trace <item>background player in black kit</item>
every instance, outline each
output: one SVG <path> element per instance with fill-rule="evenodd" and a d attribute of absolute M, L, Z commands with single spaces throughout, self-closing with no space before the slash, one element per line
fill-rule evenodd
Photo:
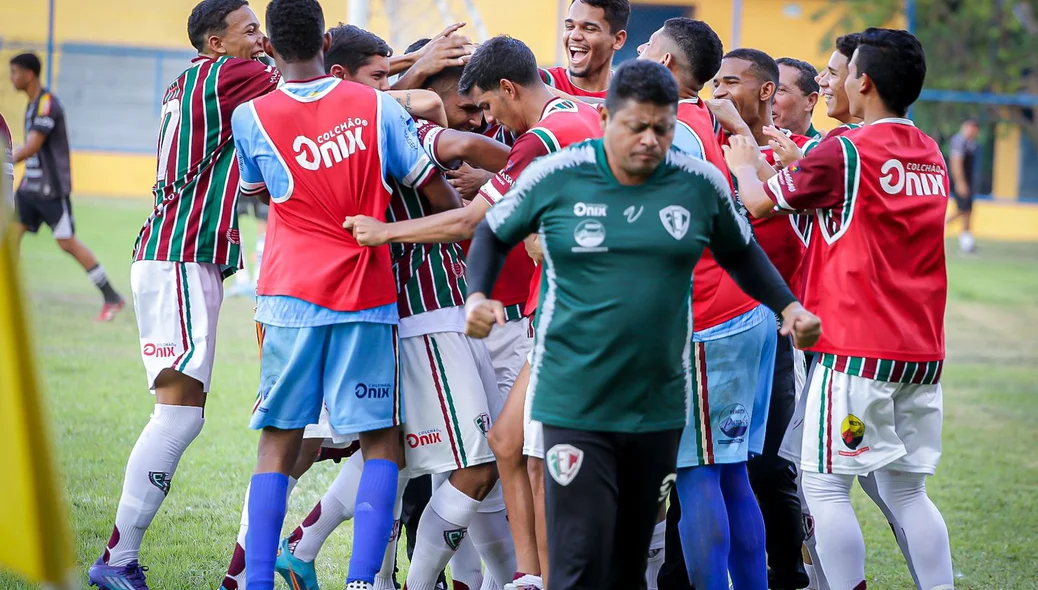
<path fill-rule="evenodd" d="M 75 228 L 70 198 L 71 180 L 68 138 L 63 107 L 54 95 L 47 89 L 42 87 L 40 80 L 41 62 L 35 54 L 25 53 L 10 59 L 10 79 L 15 89 L 24 93 L 30 98 L 25 117 L 25 143 L 13 151 L 13 163 L 25 162 L 24 175 L 15 195 L 17 214 L 15 245 L 19 244 L 25 232 L 36 233 L 44 223 L 49 226 L 59 246 L 78 261 L 104 296 L 104 305 L 96 320 L 110 322 L 126 303 L 110 284 L 103 268 L 90 250 L 75 235 Z"/>

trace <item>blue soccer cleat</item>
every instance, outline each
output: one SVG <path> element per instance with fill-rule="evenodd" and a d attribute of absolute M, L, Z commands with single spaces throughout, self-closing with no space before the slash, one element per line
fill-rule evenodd
<path fill-rule="evenodd" d="M 288 540 L 283 538 L 280 545 L 275 565 L 275 571 L 281 575 L 292 590 L 319 590 L 315 567 L 313 562 L 308 562 L 295 558 L 289 549 Z"/>
<path fill-rule="evenodd" d="M 96 586 L 101 590 L 149 590 L 145 575 L 147 567 L 141 567 L 136 559 L 125 566 L 110 566 L 103 562 L 103 558 L 99 558 L 90 568 L 88 577 L 90 586 Z"/>

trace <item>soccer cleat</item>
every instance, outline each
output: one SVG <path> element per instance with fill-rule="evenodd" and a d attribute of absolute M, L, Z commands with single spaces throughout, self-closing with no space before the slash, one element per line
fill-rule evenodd
<path fill-rule="evenodd" d="M 504 590 L 543 590 L 543 579 L 539 576 L 527 574 L 516 579 L 512 582 L 504 586 Z"/>
<path fill-rule="evenodd" d="M 88 576 L 89 586 L 97 586 L 99 590 L 149 590 L 145 574 L 148 568 L 140 566 L 136 559 L 125 566 L 110 566 L 103 562 L 103 558 L 99 558 L 90 568 Z"/>
<path fill-rule="evenodd" d="M 105 302 L 101 311 L 94 321 L 103 322 L 108 322 L 113 320 L 117 314 L 123 310 L 125 306 L 125 300 L 121 299 L 118 302 L 112 303 Z"/>
<path fill-rule="evenodd" d="M 280 574 L 292 590 L 319 590 L 315 567 L 313 562 L 308 562 L 295 558 L 289 549 L 288 540 L 282 539 L 275 564 L 275 571 Z"/>

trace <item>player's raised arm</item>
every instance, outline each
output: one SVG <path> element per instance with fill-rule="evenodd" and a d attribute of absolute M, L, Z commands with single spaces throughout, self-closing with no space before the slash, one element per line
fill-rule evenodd
<path fill-rule="evenodd" d="M 461 161 L 485 170 L 501 170 L 507 166 L 510 148 L 504 144 L 484 135 L 445 128 L 439 125 L 424 125 L 419 122 L 419 134 L 427 150 L 441 168 L 454 169 Z"/>
<path fill-rule="evenodd" d="M 413 117 L 421 119 L 426 119 L 442 126 L 447 126 L 447 117 L 442 100 L 436 93 L 430 90 L 391 90 L 386 92 L 391 97 L 409 114 Z"/>

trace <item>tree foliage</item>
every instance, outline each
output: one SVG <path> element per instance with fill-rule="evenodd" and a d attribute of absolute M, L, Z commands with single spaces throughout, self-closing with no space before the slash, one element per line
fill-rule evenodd
<path fill-rule="evenodd" d="M 916 0 L 915 5 L 914 31 L 927 52 L 927 89 L 1034 95 L 1038 103 L 1038 10 L 1034 0 Z M 914 111 L 918 122 L 940 135 L 951 134 L 965 116 L 971 115 L 1016 123 L 1038 146 L 1038 119 L 1030 108 L 1021 106 L 1001 107 L 974 104 L 921 102 Z M 844 32 L 895 22 L 902 18 L 906 7 L 905 0 L 847 0 L 832 3 L 817 16 L 834 14 L 836 22 L 829 40 Z"/>

